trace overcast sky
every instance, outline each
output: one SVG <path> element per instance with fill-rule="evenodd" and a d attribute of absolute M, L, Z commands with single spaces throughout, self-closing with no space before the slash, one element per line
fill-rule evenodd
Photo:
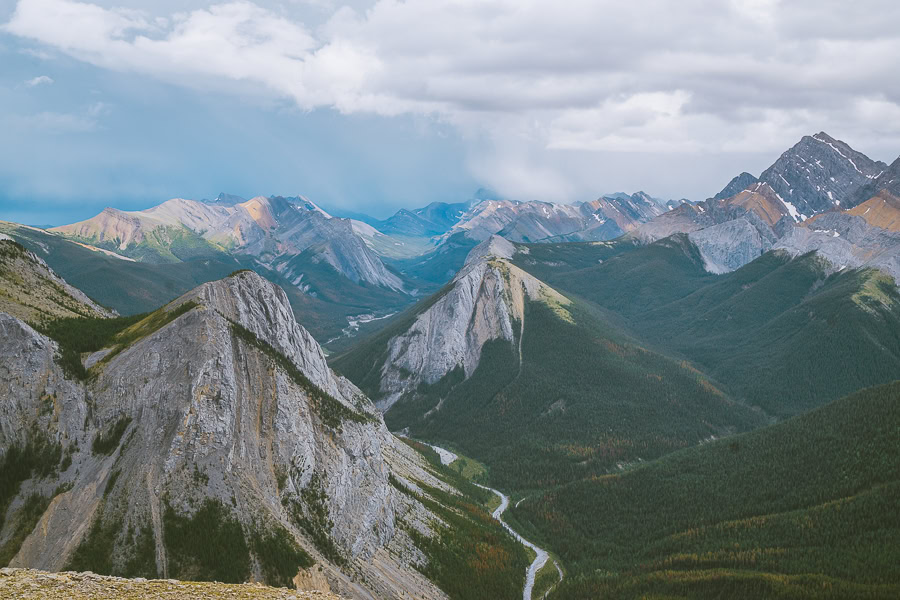
<path fill-rule="evenodd" d="M 243 195 L 304 194 L 328 207 L 386 215 L 400 207 L 467 199 L 482 185 L 508 197 L 566 202 L 592 199 L 606 192 L 644 190 L 658 197 L 702 199 L 715 193 L 743 169 L 757 174 L 803 135 L 823 130 L 874 158 L 890 162 L 900 153 L 900 6 L 896 0 L 679 0 L 452 1 L 430 0 L 355 2 L 308 0 L 216 2 L 193 0 L 0 0 L 0 218 L 38 224 L 55 224 L 87 218 L 108 205 L 126 209 L 145 208 L 171 197 L 204 198 L 222 191 Z"/>

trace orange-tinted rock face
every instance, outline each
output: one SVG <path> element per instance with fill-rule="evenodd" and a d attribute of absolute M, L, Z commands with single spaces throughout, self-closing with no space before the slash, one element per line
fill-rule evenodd
<path fill-rule="evenodd" d="M 874 197 L 846 212 L 849 214 L 862 217 L 870 225 L 891 231 L 900 232 L 900 199 L 884 189 Z"/>
<path fill-rule="evenodd" d="M 265 229 L 270 229 L 276 227 L 277 223 L 271 212 L 267 199 L 263 197 L 257 197 L 239 205 L 247 211 L 256 223 Z"/>
<path fill-rule="evenodd" d="M 779 200 L 773 189 L 764 183 L 757 183 L 723 202 L 733 206 L 738 206 L 756 214 L 770 226 L 774 226 L 781 218 L 790 213 L 783 201 Z"/>

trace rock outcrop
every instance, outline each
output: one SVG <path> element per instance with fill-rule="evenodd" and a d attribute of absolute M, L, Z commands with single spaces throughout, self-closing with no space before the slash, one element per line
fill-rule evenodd
<path fill-rule="evenodd" d="M 319 346 L 293 318 L 284 290 L 251 272 L 241 272 L 224 280 L 202 285 L 130 328 L 128 340 L 89 358 L 90 378 L 84 382 L 67 379 L 55 361 L 58 345 L 16 318 L 0 313 L 0 460 L 41 447 L 66 457 L 45 476 L 26 478 L 11 499 L 0 534 L 0 545 L 13 543 L 24 504 L 33 496 L 45 499 L 47 507 L 33 531 L 23 539 L 9 564 L 51 570 L 92 563 L 99 555 L 114 572 L 126 571 L 135 559 L 142 572 L 164 577 L 193 578 L 203 574 L 202 560 L 178 544 L 170 529 L 188 524 L 198 514 L 217 515 L 222 528 L 235 521 L 241 532 L 226 552 L 234 551 L 256 581 L 270 577 L 258 540 L 281 539 L 320 566 L 333 591 L 355 598 L 401 598 L 411 589 L 418 598 L 441 598 L 444 594 L 414 569 L 408 558 L 417 552 L 410 538 L 398 530 L 398 520 L 430 521 L 425 510 L 389 485 L 390 473 L 414 470 L 418 456 L 389 434 L 373 405 L 352 383 L 332 373 Z"/>
<path fill-rule="evenodd" d="M 464 377 L 468 377 L 478 365 L 483 347 L 487 342 L 498 339 L 513 343 L 520 339 L 525 318 L 524 309 L 526 299 L 543 301 L 552 304 L 563 315 L 568 299 L 510 262 L 516 251 L 516 245 L 499 236 L 492 236 L 471 250 L 464 266 L 444 291 L 401 332 L 387 341 L 387 354 L 380 368 L 381 395 L 377 401 L 378 407 L 384 412 L 405 394 L 416 390 L 420 384 L 434 384 L 458 368 Z"/>

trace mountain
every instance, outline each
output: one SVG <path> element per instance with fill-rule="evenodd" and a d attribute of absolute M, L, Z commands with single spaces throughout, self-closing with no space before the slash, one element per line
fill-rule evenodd
<path fill-rule="evenodd" d="M 0 292 L 0 312 L 4 312 L 24 321 L 37 322 L 49 319 L 72 317 L 87 317 L 100 318 L 111 317 L 114 313 L 93 301 L 80 290 L 70 285 L 60 277 L 39 257 L 5 234 L 0 234 L 0 279 L 4 283 Z"/>
<path fill-rule="evenodd" d="M 893 266 L 893 241 L 884 237 L 880 230 L 861 228 L 845 216 L 871 215 L 866 224 L 876 226 L 893 223 L 894 192 L 900 192 L 900 158 L 891 167 L 873 160 L 822 132 L 812 136 L 805 136 L 762 173 L 758 180 L 747 172 L 736 177 L 713 198 L 695 205 L 682 205 L 636 228 L 632 235 L 648 243 L 676 233 L 688 233 L 703 255 L 708 270 L 715 273 L 724 273 L 740 267 L 773 248 L 785 249 L 796 255 L 815 250 L 836 264 L 858 267 L 872 265 L 884 269 L 895 277 L 900 271 Z M 849 233 L 853 241 L 842 240 L 837 242 L 817 233 L 825 232 L 834 237 Z M 857 212 L 853 208 L 876 197 L 883 201 L 870 203 Z M 834 212 L 844 210 L 845 217 L 831 217 Z M 827 229 L 820 225 L 836 219 Z M 810 220 L 819 220 L 819 225 L 812 226 Z"/>
<path fill-rule="evenodd" d="M 478 243 L 496 235 L 518 242 L 601 241 L 613 239 L 675 206 L 682 206 L 681 202 L 662 203 L 641 191 L 631 195 L 622 193 L 605 196 L 595 201 L 569 205 L 535 201 L 525 202 L 508 200 L 486 199 L 475 204 L 459 217 L 458 222 L 438 238 L 436 246 L 422 249 L 421 254 L 402 257 L 386 257 L 385 261 L 402 274 L 420 283 L 422 289 L 432 291 L 449 280 L 463 267 L 467 255 Z"/>
<path fill-rule="evenodd" d="M 111 208 L 88 220 L 55 228 L 51 231 L 146 262 L 163 263 L 228 252 L 253 256 L 265 266 L 279 270 L 295 256 L 309 250 L 339 273 L 355 283 L 364 282 L 397 291 L 403 291 L 403 282 L 394 274 L 387 270 L 378 258 L 354 232 L 351 221 L 333 218 L 306 198 L 260 197 L 234 204 L 220 196 L 215 204 L 182 199 L 173 199 L 146 210 L 126 212 Z M 293 269 L 287 277 L 299 277 Z"/>
<path fill-rule="evenodd" d="M 767 184 L 757 182 L 727 198 L 713 199 L 695 203 L 686 203 L 647 222 L 639 225 L 634 230 L 632 235 L 638 239 L 651 242 L 676 233 L 690 233 L 737 219 L 752 219 L 754 224 L 758 226 L 766 237 L 774 237 L 775 228 L 784 217 L 795 220 L 795 211 Z"/>
<path fill-rule="evenodd" d="M 535 201 L 525 202 L 502 200 L 488 200 L 473 206 L 448 233 L 464 232 L 468 237 L 480 241 L 497 234 L 516 242 L 534 242 L 562 238 L 566 241 L 603 240 L 612 239 L 667 210 L 665 206 L 642 191 L 631 195 L 619 194 L 602 197 L 595 201 L 569 205 Z"/>
<path fill-rule="evenodd" d="M 386 411 L 409 390 L 414 390 L 422 384 L 434 384 L 459 366 L 465 376 L 470 376 L 478 364 L 484 344 L 494 339 L 514 340 L 513 322 L 523 322 L 524 294 L 535 300 L 545 296 L 556 303 L 567 303 L 565 299 L 540 283 L 517 269 L 503 277 L 492 261 L 511 258 L 515 251 L 513 244 L 498 236 L 493 236 L 470 251 L 464 267 L 442 293 L 426 302 L 428 308 L 420 312 L 408 330 L 391 339 L 386 350 L 387 354 L 378 374 L 378 407 Z"/>
<path fill-rule="evenodd" d="M 759 179 L 773 188 L 786 202 L 790 202 L 804 219 L 836 207 L 846 206 L 857 190 L 882 174 L 888 167 L 883 162 L 871 160 L 842 141 L 835 139 L 823 132 L 810 136 L 805 136 L 794 146 L 781 155 L 778 160 L 761 174 Z"/>
<path fill-rule="evenodd" d="M 401 209 L 394 216 L 382 221 L 371 221 L 371 225 L 384 234 L 411 237 L 429 237 L 445 233 L 455 225 L 470 206 L 471 202 L 454 203 L 434 202 L 424 207 L 412 210 Z"/>
<path fill-rule="evenodd" d="M 569 572 L 554 597 L 579 599 L 608 598 L 771 598 L 888 599 L 900 595 L 900 550 L 895 542 L 900 532 L 900 451 L 895 434 L 900 425 L 900 381 L 854 394 L 801 417 L 748 433 L 689 448 L 618 474 L 583 480 L 549 492 L 526 497 L 512 509 L 512 518 L 539 539 L 545 539 L 566 564 Z"/>
<path fill-rule="evenodd" d="M 900 281 L 900 211 L 898 199 L 885 191 L 871 199 L 848 210 L 823 213 L 803 223 L 802 227 L 791 228 L 774 247 L 796 255 L 814 251 L 838 268 L 855 268 L 872 267 L 884 272 L 896 281 Z"/>
<path fill-rule="evenodd" d="M 410 296 L 380 287 L 356 284 L 335 272 L 326 262 L 310 260 L 305 269 L 306 275 L 299 286 L 280 273 L 264 266 L 249 255 L 220 253 L 215 256 L 192 258 L 176 263 L 158 264 L 135 261 L 110 251 L 74 241 L 64 236 L 17 224 L 0 222 L 0 230 L 42 258 L 60 275 L 103 305 L 108 306 L 125 315 L 148 312 L 174 299 L 200 284 L 222 278 L 239 269 L 250 268 L 282 287 L 288 296 L 296 317 L 302 321 L 318 340 L 329 343 L 330 348 L 339 348 L 351 341 L 356 334 L 383 323 L 378 318 L 409 306 Z"/>
<path fill-rule="evenodd" d="M 528 261 L 531 246 L 522 247 L 494 235 L 471 251 L 464 267 L 444 289 L 414 307 L 381 332 L 331 361 L 334 367 L 357 384 L 385 410 L 385 421 L 392 430 L 408 429 L 411 436 L 445 442 L 488 465 L 493 483 L 509 490 L 543 487 L 607 472 L 622 463 L 654 457 L 714 435 L 750 429 L 766 421 L 762 414 L 733 401 L 713 382 L 685 361 L 673 360 L 652 351 L 622 333 L 602 313 L 575 298 L 564 295 L 523 269 L 516 260 Z"/>
<path fill-rule="evenodd" d="M 651 242 L 674 234 L 687 233 L 702 255 L 706 269 L 714 273 L 725 273 L 740 267 L 753 260 L 772 248 L 784 231 L 790 229 L 799 216 L 791 205 L 785 202 L 768 184 L 757 182 L 728 198 L 711 199 L 693 204 L 684 204 L 636 228 L 631 235 L 636 239 L 646 242 Z"/>
<path fill-rule="evenodd" d="M 38 331 L 16 318 L 0 312 L 2 387 L 5 407 L 0 423 L 0 564 L 54 570 L 88 570 L 102 574 L 231 582 L 256 581 L 292 587 L 296 577 L 353 598 L 447 598 L 446 589 L 456 598 L 472 598 L 449 584 L 448 577 L 459 578 L 459 562 L 481 551 L 507 558 L 469 575 L 468 582 L 501 598 L 519 598 L 527 559 L 524 549 L 482 508 L 490 494 L 441 469 L 388 432 L 373 405 L 352 383 L 330 371 L 320 346 L 294 319 L 285 291 L 254 273 L 245 271 L 198 287 L 147 316 L 113 319 L 63 319 L 42 324 Z M 75 355 L 82 371 L 69 370 L 60 357 Z"/>
<path fill-rule="evenodd" d="M 895 198 L 900 198 L 900 158 L 898 158 L 881 174 L 857 190 L 848 204 L 848 207 L 856 206 L 874 198 L 879 197 L 884 199 Z"/>
<path fill-rule="evenodd" d="M 385 265 L 381 257 L 414 257 L 432 246 L 418 241 L 402 241 L 385 236 L 363 223 L 334 218 L 305 197 L 258 197 L 248 200 L 221 194 L 215 201 L 170 200 L 148 210 L 127 212 L 109 208 L 90 220 L 51 229 L 53 233 L 93 250 L 132 260 L 142 265 L 160 265 L 165 273 L 158 284 L 153 278 L 141 276 L 143 288 L 128 290 L 112 281 L 87 281 L 78 273 L 73 274 L 85 288 L 115 286 L 115 295 L 138 295 L 136 311 L 151 309 L 204 281 L 216 280 L 239 268 L 252 268 L 288 290 L 297 315 L 309 324 L 319 340 L 340 347 L 357 334 L 361 321 L 377 327 L 381 319 L 413 303 L 421 283 L 404 277 Z M 112 270 L 151 271 L 156 269 L 118 264 Z M 19 228 L 41 245 L 33 230 Z M 169 286 L 170 272 L 178 281 Z"/>
<path fill-rule="evenodd" d="M 743 172 L 735 177 L 718 193 L 712 198 L 716 200 L 720 200 L 729 198 L 748 188 L 759 181 L 759 179 L 751 174 L 746 172 Z"/>
<path fill-rule="evenodd" d="M 714 275 L 707 270 L 704 257 L 689 235 L 677 234 L 645 246 L 628 245 L 625 240 L 613 242 L 601 264 L 576 254 L 596 255 L 596 251 L 552 245 L 528 245 L 528 254 L 517 254 L 514 262 L 561 292 L 590 302 L 610 314 L 642 344 L 686 359 L 717 382 L 730 397 L 779 417 L 790 417 L 867 386 L 889 382 L 900 377 L 900 294 L 893 278 L 876 268 L 844 269 L 812 251 L 795 257 L 783 250 L 774 250 L 725 275 Z"/>

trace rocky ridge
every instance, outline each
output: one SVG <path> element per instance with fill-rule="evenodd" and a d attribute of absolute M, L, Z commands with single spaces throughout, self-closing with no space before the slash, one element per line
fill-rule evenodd
<path fill-rule="evenodd" d="M 265 266 L 276 269 L 295 280 L 301 277 L 296 265 L 285 266 L 293 258 L 306 251 L 355 283 L 364 282 L 397 291 L 403 291 L 403 281 L 385 267 L 379 258 L 355 232 L 350 220 L 334 218 L 306 198 L 258 197 L 245 201 L 238 198 L 213 202 L 173 199 L 143 211 L 123 211 L 109 207 L 89 220 L 54 228 L 50 230 L 123 255 L 152 261 L 173 262 L 200 254 L 219 251 L 252 256 Z"/>
<path fill-rule="evenodd" d="M 390 474 L 404 481 L 426 481 L 433 487 L 443 486 L 428 474 L 421 457 L 389 434 L 374 407 L 353 384 L 331 372 L 317 343 L 293 318 L 284 290 L 249 271 L 201 286 L 127 330 L 137 339 L 87 357 L 91 377 L 85 382 L 67 379 L 55 360 L 59 345 L 14 317 L 0 313 L 0 397 L 0 458 L 40 446 L 66 457 L 45 476 L 18 481 L 0 529 L 0 548 L 13 550 L 10 565 L 57 570 L 106 556 L 115 572 L 130 569 L 125 562 L 137 560 L 143 574 L 191 579 L 204 572 L 199 558 L 167 541 L 174 523 L 187 523 L 200 511 L 219 511 L 223 523 L 237 522 L 247 544 L 242 578 L 264 579 L 269 573 L 253 540 L 285 536 L 299 547 L 298 561 L 319 565 L 331 589 L 353 598 L 446 597 L 415 568 L 428 562 L 404 529 L 413 526 L 424 536 L 434 535 L 434 519 L 420 502 L 396 491 L 388 482 Z M 29 498 L 42 498 L 46 506 L 37 523 L 23 522 Z"/>
<path fill-rule="evenodd" d="M 478 203 L 461 216 L 459 222 L 445 234 L 445 238 L 461 232 L 471 239 L 482 241 L 493 235 L 499 235 L 514 242 L 527 243 L 550 241 L 600 241 L 612 239 L 667 211 L 670 208 L 643 192 L 638 192 L 632 195 L 617 194 L 578 204 L 562 204 L 534 201 L 488 200 Z"/>
<path fill-rule="evenodd" d="M 514 343 L 521 338 L 521 329 L 525 327 L 525 299 L 541 301 L 551 305 L 563 319 L 569 316 L 565 308 L 569 300 L 545 284 L 509 262 L 518 249 L 513 243 L 495 234 L 470 251 L 464 266 L 448 286 L 445 292 L 426 309 L 417 315 L 406 329 L 388 341 L 386 359 L 379 365 L 381 394 L 377 401 L 378 407 L 384 412 L 405 394 L 414 391 L 421 384 L 434 384 L 458 368 L 468 378 L 478 365 L 484 345 L 489 341 L 499 339 Z"/>

